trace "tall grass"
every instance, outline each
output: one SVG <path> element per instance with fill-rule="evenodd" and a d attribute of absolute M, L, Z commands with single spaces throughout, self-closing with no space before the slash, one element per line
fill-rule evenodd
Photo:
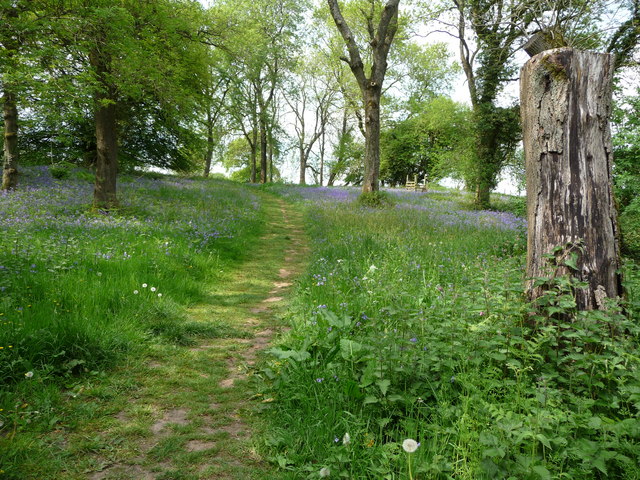
<path fill-rule="evenodd" d="M 26 171 L 20 190 L 0 195 L 0 410 L 0 435 L 28 420 L 32 423 L 48 409 L 43 405 L 52 400 L 34 398 L 34 391 L 48 391 L 48 385 L 82 372 L 98 372 L 120 360 L 124 353 L 135 351 L 149 341 L 187 344 L 193 335 L 224 335 L 226 326 L 213 323 L 207 325 L 184 322 L 184 308 L 203 299 L 207 289 L 219 281 L 227 267 L 243 257 L 262 228 L 259 199 L 240 186 L 229 182 L 180 179 L 122 178 L 120 186 L 122 209 L 112 214 L 95 213 L 90 210 L 92 187 L 83 177 L 61 181 L 52 178 L 46 167 L 37 167 Z M 20 404 L 30 405 L 21 410 Z"/>
<path fill-rule="evenodd" d="M 446 193 L 422 194 L 395 192 L 395 208 L 371 209 L 358 207 L 349 190 L 287 189 L 282 194 L 307 206 L 307 221 L 315 253 L 308 273 L 300 282 L 291 315 L 292 329 L 263 369 L 267 410 L 273 419 L 265 438 L 272 459 L 282 467 L 282 478 L 356 478 L 360 479 L 515 478 L 639 478 L 640 394 L 637 293 L 638 275 L 630 270 L 631 297 L 626 318 L 613 304 L 609 312 L 577 313 L 570 292 L 580 286 L 557 283 L 536 313 L 523 299 L 524 252 L 524 222 L 511 214 L 462 210 Z M 421 443 L 415 453 L 405 452 L 401 443 L 409 438 Z"/>

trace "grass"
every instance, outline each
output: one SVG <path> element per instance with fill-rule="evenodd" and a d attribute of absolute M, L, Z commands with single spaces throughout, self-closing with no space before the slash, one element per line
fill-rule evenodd
<path fill-rule="evenodd" d="M 580 287 L 560 281 L 541 302 L 537 318 L 528 315 L 534 309 L 523 300 L 523 279 L 526 248 L 522 221 L 508 213 L 469 211 L 447 192 L 424 194 L 393 191 L 396 207 L 381 209 L 362 208 L 353 200 L 357 194 L 348 190 L 287 188 L 281 194 L 307 207 L 306 221 L 314 249 L 308 273 L 300 281 L 291 315 L 292 329 L 263 369 L 265 395 L 273 398 L 269 412 L 272 423 L 265 435 L 265 449 L 282 470 L 279 478 L 318 478 L 330 471 L 330 477 L 366 479 L 595 478 L 636 478 L 640 475 L 639 412 L 640 407 L 638 273 L 632 262 L 626 266 L 629 297 L 626 318 L 614 305 L 609 312 L 577 313 L 570 289 Z M 408 438 L 421 443 L 415 453 L 406 453 L 401 444 Z"/>
<path fill-rule="evenodd" d="M 90 186 L 81 181 L 51 179 L 46 169 L 34 169 L 27 178 L 28 189 L 1 197 L 0 219 L 6 232 L 0 239 L 0 284 L 4 291 L 0 333 L 0 381 L 0 479 L 143 478 L 260 478 L 271 470 L 252 450 L 252 438 L 244 423 L 251 410 L 245 402 L 253 394 L 248 380 L 240 373 L 232 389 L 220 386 L 232 364 L 238 363 L 266 323 L 275 330 L 282 302 L 272 302 L 268 311 L 250 312 L 272 288 L 294 236 L 282 221 L 296 216 L 270 195 L 229 182 L 180 179 L 125 178 L 121 183 L 122 210 L 111 216 L 89 214 Z"/>
<path fill-rule="evenodd" d="M 90 213 L 91 188 L 83 174 L 54 179 L 48 170 L 35 168 L 26 179 L 27 189 L 0 197 L 0 314 L 0 479 L 262 479 L 341 478 L 374 479 L 607 478 L 636 479 L 640 474 L 640 382 L 639 369 L 640 271 L 632 261 L 625 265 L 628 296 L 624 313 L 613 303 L 608 312 L 577 313 L 570 291 L 581 287 L 559 277 L 534 310 L 522 296 L 526 244 L 520 206 L 502 198 L 499 212 L 472 210 L 464 193 L 441 190 L 425 193 L 389 190 L 386 202 L 357 203 L 358 189 L 269 186 L 255 189 L 227 182 L 166 178 L 122 178 L 123 209 L 111 215 Z M 291 327 L 256 367 L 259 349 L 284 325 Z M 288 279 L 307 262 L 308 268 L 298 281 L 289 307 L 284 299 Z M 305 251 L 301 212 L 312 250 Z"/>

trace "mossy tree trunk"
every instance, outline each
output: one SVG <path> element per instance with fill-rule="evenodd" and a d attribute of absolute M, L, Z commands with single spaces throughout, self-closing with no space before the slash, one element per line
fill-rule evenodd
<path fill-rule="evenodd" d="M 611 90 L 614 62 L 612 55 L 578 51 L 570 48 L 561 48 L 543 52 L 530 59 L 521 71 L 521 107 L 527 179 L 528 227 L 528 277 L 532 279 L 548 276 L 548 260 L 545 255 L 554 254 L 568 258 L 569 249 L 576 254 L 571 261 L 560 262 L 558 274 L 569 274 L 589 285 L 575 292 L 577 305 L 580 310 L 604 309 L 604 297 L 615 298 L 622 294 L 618 240 L 617 219 L 611 184 L 612 151 L 609 119 L 611 108 Z M 531 300 L 543 294 L 544 287 L 536 287 L 531 279 L 527 287 Z M 564 245 L 564 250 L 553 250 Z"/>

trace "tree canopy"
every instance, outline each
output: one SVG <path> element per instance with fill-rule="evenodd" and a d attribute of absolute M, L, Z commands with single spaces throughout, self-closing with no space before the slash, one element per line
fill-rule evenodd
<path fill-rule="evenodd" d="M 299 182 L 347 182 L 361 185 L 364 190 L 377 190 L 378 181 L 400 184 L 410 175 L 437 177 L 448 175 L 463 179 L 477 194 L 478 205 L 486 205 L 501 169 L 515 159 L 519 136 L 518 105 L 504 102 L 503 88 L 517 76 L 516 54 L 533 34 L 544 31 L 555 42 L 615 52 L 620 70 L 637 65 L 638 1 L 599 0 L 595 2 L 443 0 L 425 9 L 425 4 L 402 3 L 398 0 L 218 1 L 206 8 L 196 0 L 109 0 L 0 0 L 0 85 L 3 95 L 4 125 L 4 189 L 18 188 L 19 163 L 73 163 L 93 168 L 96 174 L 94 206 L 107 209 L 118 206 L 116 172 L 151 167 L 183 172 L 201 171 L 205 176 L 242 144 L 243 164 L 232 167 L 246 170 L 249 182 L 267 182 L 286 170 L 294 170 Z M 468 108 L 447 100 L 454 77 L 464 73 L 472 105 Z M 445 43 L 432 42 L 429 33 L 443 29 L 458 39 L 458 60 Z M 620 164 L 624 163 L 628 149 L 620 152 Z"/>

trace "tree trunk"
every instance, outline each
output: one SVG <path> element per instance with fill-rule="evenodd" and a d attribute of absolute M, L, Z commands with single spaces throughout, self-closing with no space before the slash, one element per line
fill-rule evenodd
<path fill-rule="evenodd" d="M 269 182 L 273 184 L 273 150 L 274 148 L 272 143 L 270 141 L 269 150 Z"/>
<path fill-rule="evenodd" d="M 90 61 L 99 82 L 99 89 L 95 94 L 95 130 L 97 155 L 96 162 L 96 169 L 93 204 L 95 208 L 108 210 L 118 206 L 116 190 L 118 163 L 118 146 L 116 105 L 117 99 L 116 90 L 109 79 L 110 69 L 110 59 L 97 49 L 90 53 Z"/>
<path fill-rule="evenodd" d="M 16 96 L 12 91 L 5 90 L 3 101 L 4 129 L 4 162 L 3 171 L 2 190 L 16 189 L 18 178 L 18 114 L 16 102 Z"/>
<path fill-rule="evenodd" d="M 205 156 L 205 165 L 203 175 L 206 179 L 210 174 L 212 162 L 214 146 L 213 129 L 213 122 L 212 117 L 210 112 L 208 110 L 207 115 L 207 150 Z"/>
<path fill-rule="evenodd" d="M 521 74 L 521 97 L 527 177 L 528 227 L 528 278 L 549 277 L 549 268 L 545 255 L 554 253 L 554 247 L 564 246 L 564 252 L 556 252 L 556 257 L 567 256 L 569 249 L 579 254 L 575 262 L 560 262 L 557 274 L 570 274 L 589 285 L 575 292 L 577 305 L 579 310 L 604 309 L 604 297 L 615 298 L 622 294 L 621 280 L 618 270 L 620 266 L 617 221 L 611 184 L 612 147 L 609 123 L 613 59 L 611 55 L 577 51 L 570 48 L 562 48 L 543 52 L 531 58 L 523 68 Z M 532 300 L 543 294 L 543 287 L 534 287 L 533 280 L 529 280 L 527 291 Z"/>
<path fill-rule="evenodd" d="M 256 183 L 257 175 L 257 132 L 255 129 L 252 133 L 252 141 L 249 142 L 251 150 L 250 169 L 250 183 Z"/>
<path fill-rule="evenodd" d="M 306 158 L 304 148 L 302 141 L 300 141 L 299 146 L 299 162 L 300 166 L 299 179 L 299 185 L 306 185 Z"/>
<path fill-rule="evenodd" d="M 116 191 L 118 160 L 118 155 L 116 111 L 116 105 L 112 95 L 99 93 L 95 96 L 97 105 L 95 116 L 97 155 L 94 194 L 94 207 L 108 210 L 118 206 Z"/>
<path fill-rule="evenodd" d="M 321 133 L 320 154 L 320 186 L 323 186 L 324 180 L 324 167 L 325 145 L 326 147 L 325 140 L 325 131 L 323 126 L 322 135 Z"/>
<path fill-rule="evenodd" d="M 261 120 L 260 131 L 260 180 L 264 185 L 267 181 L 267 167 L 268 163 L 267 158 L 267 147 L 268 143 L 267 138 L 267 132 L 265 123 Z"/>
<path fill-rule="evenodd" d="M 365 91 L 365 130 L 366 134 L 365 139 L 365 168 L 362 189 L 362 193 L 375 191 L 379 191 L 379 184 L 378 180 L 380 163 L 380 151 L 379 147 L 380 133 L 380 89 L 375 86 L 370 86 Z"/>

